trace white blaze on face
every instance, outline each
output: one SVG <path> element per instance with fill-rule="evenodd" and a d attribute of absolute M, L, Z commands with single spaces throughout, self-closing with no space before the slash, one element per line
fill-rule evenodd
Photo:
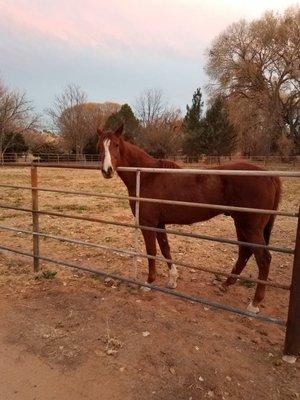
<path fill-rule="evenodd" d="M 103 168 L 104 172 L 108 173 L 109 168 L 113 168 L 111 160 L 111 157 L 109 149 L 110 144 L 110 140 L 109 139 L 105 139 L 103 143 L 104 147 L 104 153 Z"/>

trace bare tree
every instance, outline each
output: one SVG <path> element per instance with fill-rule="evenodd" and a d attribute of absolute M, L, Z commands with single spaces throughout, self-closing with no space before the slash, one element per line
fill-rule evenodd
<path fill-rule="evenodd" d="M 96 133 L 97 127 L 104 126 L 107 118 L 113 113 L 120 109 L 120 105 L 115 103 L 105 102 L 107 103 L 93 103 L 87 102 L 87 94 L 78 86 L 74 84 L 70 84 L 65 89 L 61 95 L 56 96 L 52 108 L 48 109 L 47 112 L 52 121 L 53 127 L 63 138 L 67 148 L 75 152 L 78 157 L 82 155 L 85 147 L 91 139 Z"/>
<path fill-rule="evenodd" d="M 15 144 L 18 137 L 29 131 L 37 126 L 39 118 L 34 112 L 32 104 L 26 97 L 24 93 L 19 92 L 15 90 L 11 90 L 5 86 L 1 81 L 0 83 L 0 160 L 2 163 L 4 153 Z"/>
<path fill-rule="evenodd" d="M 153 124 L 156 120 L 161 118 L 167 109 L 167 105 L 163 99 L 162 91 L 158 89 L 145 89 L 136 100 L 135 108 L 135 112 L 142 126 L 146 126 L 150 124 Z"/>
<path fill-rule="evenodd" d="M 62 94 L 56 96 L 52 108 L 46 110 L 52 121 L 53 127 L 64 139 L 75 152 L 77 156 L 82 154 L 84 146 L 87 140 L 85 132 L 83 106 L 87 101 L 87 95 L 80 87 L 74 84 L 69 84 L 64 90 Z"/>
<path fill-rule="evenodd" d="M 97 128 L 99 127 L 103 128 L 108 118 L 113 114 L 114 114 L 120 110 L 121 106 L 120 104 L 111 102 L 106 102 L 102 103 L 87 103 L 83 105 L 83 113 L 85 120 L 85 122 L 90 132 L 96 134 Z"/>
<path fill-rule="evenodd" d="M 288 9 L 283 15 L 276 14 L 269 12 L 259 19 L 251 22 L 241 21 L 232 25 L 214 41 L 209 51 L 208 58 L 207 71 L 213 81 L 210 87 L 212 95 L 221 93 L 227 96 L 232 105 L 231 110 L 236 114 L 240 113 L 241 103 L 244 108 L 244 117 L 248 109 L 252 114 L 255 108 L 255 124 L 260 125 L 260 130 L 264 132 L 268 145 L 269 151 L 276 151 L 278 139 L 283 132 L 293 139 L 300 150 L 300 117 L 299 113 L 300 99 L 300 54 L 299 50 L 300 36 L 300 6 Z M 238 118 L 233 117 L 239 131 L 248 132 L 253 128 L 246 125 L 246 120 L 252 124 L 251 118 Z"/>
<path fill-rule="evenodd" d="M 293 140 L 289 139 L 285 134 L 282 134 L 280 138 L 278 140 L 278 152 L 280 155 L 282 159 L 287 159 L 292 155 L 295 148 L 295 146 Z"/>
<path fill-rule="evenodd" d="M 141 128 L 141 131 L 137 138 L 137 143 L 152 155 L 159 158 L 165 158 L 170 155 L 174 155 L 181 148 L 182 140 L 182 128 L 183 122 L 180 109 L 172 108 L 164 111 L 163 115 L 162 115 L 154 121 Z"/>
<path fill-rule="evenodd" d="M 100 114 L 102 119 L 101 124 L 104 125 L 109 116 L 116 113 L 121 110 L 121 106 L 119 103 L 113 102 L 104 102 L 102 103 L 88 103 L 90 104 L 95 106 L 95 107 L 98 111 L 99 116 L 100 116 Z"/>
<path fill-rule="evenodd" d="M 141 127 L 139 134 L 136 139 L 136 142 L 147 151 L 151 154 L 157 157 L 162 158 L 175 153 L 180 148 L 182 139 L 182 122 L 181 111 L 178 109 L 173 107 L 169 107 L 163 97 L 162 91 L 157 89 L 147 89 L 142 92 L 136 101 L 135 111 L 140 123 Z"/>
<path fill-rule="evenodd" d="M 32 154 L 43 153 L 62 153 L 64 150 L 61 136 L 57 135 L 52 132 L 46 131 L 31 130 L 25 133 L 24 136 L 25 143 L 29 150 Z"/>
<path fill-rule="evenodd" d="M 247 99 L 232 95 L 227 103 L 228 105 L 229 119 L 238 130 L 239 136 L 239 147 L 242 152 L 247 155 L 266 155 L 270 154 L 271 150 L 272 136 L 273 132 L 268 125 L 269 120 L 267 119 L 264 111 L 258 107 L 256 103 Z"/>
<path fill-rule="evenodd" d="M 82 106 L 83 111 L 84 123 L 84 129 L 86 141 L 84 148 L 84 152 L 91 153 L 95 153 L 97 150 L 96 146 L 98 141 L 97 127 L 105 128 L 104 127 L 109 117 L 119 111 L 121 107 L 121 105 L 117 103 L 107 102 L 102 103 L 87 103 Z"/>

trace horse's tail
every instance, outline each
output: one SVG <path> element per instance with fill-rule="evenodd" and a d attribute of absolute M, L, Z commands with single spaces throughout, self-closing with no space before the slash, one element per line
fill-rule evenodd
<path fill-rule="evenodd" d="M 274 211 L 278 209 L 279 204 L 281 196 L 281 182 L 279 178 L 275 176 L 272 180 L 275 187 L 275 193 L 273 209 Z M 263 234 L 264 234 L 264 238 L 267 246 L 269 243 L 271 234 L 275 219 L 276 215 L 272 214 L 270 216 L 266 226 L 265 226 Z"/>

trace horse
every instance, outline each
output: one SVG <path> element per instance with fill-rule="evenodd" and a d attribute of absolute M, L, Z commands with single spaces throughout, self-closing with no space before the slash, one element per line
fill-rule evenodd
<path fill-rule="evenodd" d="M 281 183 L 279 177 L 224 175 L 158 173 L 141 173 L 140 182 L 140 196 L 146 198 L 152 198 L 230 206 L 246 207 L 271 210 L 278 210 L 281 192 Z M 139 224 L 143 226 L 164 229 L 167 224 L 189 225 L 197 222 L 209 220 L 221 214 L 230 215 L 234 222 L 238 240 L 255 244 L 268 245 L 274 222 L 275 215 L 242 212 L 230 210 L 224 211 L 215 209 L 146 202 L 140 202 L 139 215 Z M 122 134 L 125 126 L 121 125 L 116 131 L 107 131 L 97 130 L 99 136 L 97 145 L 102 165 L 102 174 L 104 178 L 109 179 L 113 177 L 115 170 L 127 188 L 129 196 L 136 196 L 136 173 L 131 171 L 118 171 L 117 167 L 180 168 L 175 162 L 164 160 L 157 160 L 137 146 L 124 140 Z M 268 249 L 261 247 L 248 247 L 239 245 L 237 261 L 232 269 L 232 274 L 239 275 L 245 267 L 250 257 L 254 255 L 258 268 L 258 279 L 267 281 L 271 260 L 271 255 Z M 157 239 L 162 255 L 168 260 L 172 260 L 167 234 L 163 232 L 157 232 L 142 229 L 147 254 L 155 257 L 157 253 L 156 244 Z M 264 283 L 258 283 L 253 299 L 247 307 L 248 311 L 255 313 L 259 313 L 259 305 L 265 297 L 265 287 Z M 241 161 L 226 165 L 217 166 L 217 169 L 255 171 L 264 171 L 264 169 L 250 163 Z M 172 262 L 168 262 L 169 274 L 168 288 L 176 288 L 178 275 L 177 268 Z M 154 282 L 156 278 L 156 270 L 155 259 L 148 258 L 148 283 Z M 229 286 L 236 282 L 237 277 L 229 277 L 222 284 L 223 290 L 227 290 Z M 135 201 L 131 200 L 130 205 L 133 215 L 135 215 Z"/>

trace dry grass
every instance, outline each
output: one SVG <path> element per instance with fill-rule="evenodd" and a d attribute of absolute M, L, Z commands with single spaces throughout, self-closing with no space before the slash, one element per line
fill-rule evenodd
<path fill-rule="evenodd" d="M 233 315 L 189 302 L 183 302 L 156 292 L 144 293 L 134 288 L 105 280 L 101 277 L 43 262 L 41 274 L 32 274 L 32 259 L 0 251 L 0 276 L 1 314 L 0 351 L 6 361 L 3 366 L 1 388 L 8 395 L 2 399 L 15 398 L 18 391 L 22 399 L 53 398 L 53 390 L 58 387 L 57 398 L 96 399 L 100 392 L 103 399 L 173 399 L 179 400 L 207 398 L 241 400 L 295 399 L 299 397 L 299 365 L 286 365 L 281 360 L 284 331 L 283 327 Z M 134 231 L 130 229 L 41 215 L 40 225 L 43 232 L 129 249 L 133 249 Z M 40 192 L 39 203 L 41 209 L 91 216 L 126 222 L 134 222 L 129 207 L 124 201 Z M 122 275 L 130 275 L 132 271 L 132 258 L 118 254 L 41 237 L 40 245 L 42 254 Z M 181 237 L 169 236 L 174 259 L 214 268 L 220 271 L 230 271 L 238 250 L 233 246 Z M 254 286 L 248 281 L 235 285 L 225 294 L 220 292 L 217 286 L 220 276 L 180 268 L 179 290 L 245 308 L 254 292 Z M 127 194 L 124 186 L 119 179 L 103 180 L 98 171 L 39 169 L 39 185 L 64 189 L 93 191 L 104 193 Z M 235 234 L 231 218 L 220 216 L 212 220 L 179 229 L 211 235 L 233 238 Z M 279 217 L 276 221 L 271 243 L 279 246 L 294 247 L 296 219 Z M 285 318 L 289 293 L 269 287 L 263 307 L 263 313 Z M 271 280 L 286 284 L 290 280 L 292 257 L 274 252 L 270 276 Z M 295 179 L 285 179 L 281 208 L 291 210 L 299 208 L 300 181 Z M 32 230 L 31 214 L 0 209 L 1 224 Z M 31 191 L 22 190 L 0 189 L 0 202 L 31 208 Z M 32 238 L 25 234 L 0 230 L 0 244 L 32 251 Z M 0 183 L 29 185 L 29 169 L 1 168 Z M 167 280 L 167 266 L 158 262 L 159 271 L 157 283 L 164 285 Z M 146 260 L 139 260 L 139 278 L 145 280 L 147 272 Z M 248 275 L 256 277 L 258 270 L 251 259 L 247 271 Z M 144 252 L 144 245 L 140 236 L 139 246 Z M 31 395 L 24 396 L 27 389 Z"/>
<path fill-rule="evenodd" d="M 41 231 L 53 234 L 132 250 L 134 242 L 134 230 L 125 228 L 49 216 L 40 216 Z M 74 195 L 62 195 L 57 193 L 39 192 L 39 207 L 43 210 L 56 211 L 133 223 L 133 217 L 126 201 Z M 129 276 L 132 272 L 132 258 L 122 255 L 49 239 L 41 238 L 41 254 L 82 264 Z M 237 249 L 233 246 L 181 237 L 169 236 L 174 259 L 189 262 L 195 265 L 211 266 L 221 271 L 229 271 L 235 259 Z M 61 189 L 92 191 L 98 193 L 109 193 L 126 195 L 126 188 L 118 178 L 104 181 L 98 171 L 78 170 L 61 170 L 40 168 L 39 173 L 39 185 L 45 187 L 53 187 Z M 231 218 L 220 216 L 210 221 L 196 224 L 191 227 L 181 227 L 182 230 L 230 238 L 236 237 Z M 296 219 L 277 217 L 272 240 L 273 245 L 289 247 L 293 248 L 296 228 Z M 182 268 L 180 287 L 186 287 L 190 293 L 203 294 L 203 285 L 210 284 L 213 278 L 209 275 L 202 273 L 194 274 Z M 270 280 L 289 283 L 292 261 L 292 257 L 282 254 L 274 254 Z M 281 205 L 282 209 L 297 210 L 300 192 L 300 180 L 287 178 L 283 182 L 283 197 Z M 1 189 L 0 201 L 4 203 L 27 207 L 31 207 L 31 194 L 29 190 Z M 30 214 L 1 209 L 0 220 L 4 224 L 28 230 L 32 229 Z M 0 183 L 28 185 L 30 179 L 29 168 L 3 168 L 0 178 Z M 24 234 L 16 234 L 1 230 L 0 239 L 4 245 L 31 250 L 31 238 Z M 42 262 L 42 268 L 60 271 L 60 275 L 65 277 L 72 276 L 71 271 Z M 4 260 L 21 260 L 27 268 L 30 268 L 30 260 L 10 254 L 3 254 Z M 146 261 L 140 262 L 139 278 L 145 279 L 147 270 Z M 159 262 L 159 282 L 164 284 L 166 267 Z M 247 271 L 249 275 L 255 277 L 257 273 L 255 263 L 251 260 Z M 144 251 L 143 241 L 140 234 L 139 241 L 139 249 Z M 251 285 L 243 285 L 242 290 L 252 290 Z M 239 304 L 240 300 L 232 297 L 231 302 Z M 280 303 L 286 303 L 286 297 L 282 296 Z"/>

